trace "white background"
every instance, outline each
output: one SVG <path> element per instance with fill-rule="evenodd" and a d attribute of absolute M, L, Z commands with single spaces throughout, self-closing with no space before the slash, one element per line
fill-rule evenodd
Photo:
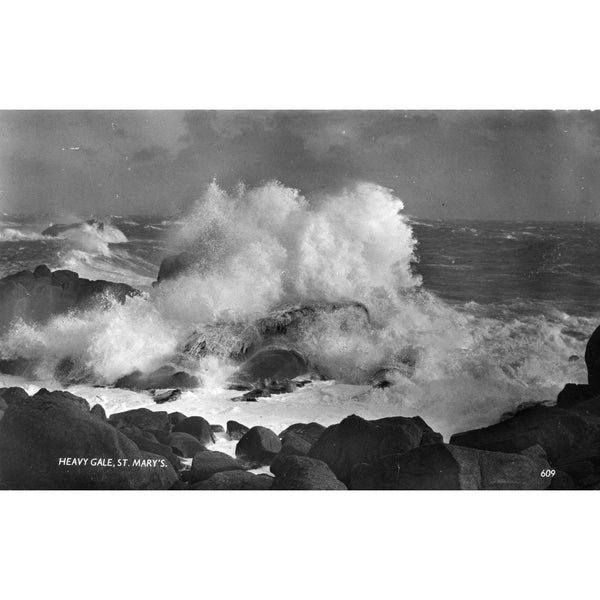
<path fill-rule="evenodd" d="M 64 108 L 239 108 L 465 108 L 598 108 L 598 20 L 591 2 L 409 2 L 273 2 L 121 2 L 16 2 L 1 9 L 0 107 L 17 109 Z M 597 593 L 597 497 L 594 493 L 210 493 L 7 493 L 0 494 L 1 541 L 0 586 L 4 598 L 174 598 L 183 593 L 199 597 L 361 598 L 580 598 Z"/>

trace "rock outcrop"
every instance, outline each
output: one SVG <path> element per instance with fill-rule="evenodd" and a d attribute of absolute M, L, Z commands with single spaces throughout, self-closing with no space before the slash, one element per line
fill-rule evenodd
<path fill-rule="evenodd" d="M 9 489 L 169 489 L 177 480 L 177 475 L 171 464 L 164 457 L 143 451 L 132 441 L 114 427 L 91 414 L 82 402 L 78 402 L 60 392 L 41 394 L 9 404 L 0 423 L 0 479 Z"/>
<path fill-rule="evenodd" d="M 366 490 L 541 490 L 551 486 L 551 478 L 542 477 L 541 473 L 550 468 L 543 450 L 540 446 L 529 449 L 524 453 L 514 453 L 492 452 L 444 444 L 430 444 L 413 449 L 406 453 L 382 456 L 370 464 L 356 464 L 352 470 L 350 488 Z"/>
<path fill-rule="evenodd" d="M 369 421 L 355 415 L 348 417 L 338 424 L 327 428 L 312 447 L 308 456 L 326 462 L 338 479 L 348 485 L 354 465 L 361 463 L 368 463 L 388 454 L 402 454 L 423 445 L 442 442 L 442 436 L 434 431 L 419 417 L 392 417 Z"/>
<path fill-rule="evenodd" d="M 347 488 L 342 482 L 337 479 L 329 467 L 322 461 L 304 456 L 298 456 L 294 455 L 288 457 L 278 465 L 276 469 L 271 468 L 275 474 L 275 481 L 272 489 L 277 490 L 346 490 Z"/>
<path fill-rule="evenodd" d="M 16 318 L 21 318 L 26 321 L 43 322 L 55 315 L 64 313 L 68 311 L 89 308 L 103 303 L 109 297 L 123 303 L 128 298 L 140 293 L 128 284 L 98 280 L 94 281 L 82 278 L 76 272 L 65 270 L 57 270 L 53 272 L 44 265 L 40 265 L 33 271 L 26 270 L 8 276 L 0 280 L 0 327 L 5 327 Z"/>

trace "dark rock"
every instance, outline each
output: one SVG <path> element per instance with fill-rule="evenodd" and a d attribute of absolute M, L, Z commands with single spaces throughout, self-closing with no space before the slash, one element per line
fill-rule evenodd
<path fill-rule="evenodd" d="M 160 443 L 166 445 L 170 445 L 169 441 L 171 433 L 169 431 L 153 429 L 145 429 L 144 432 L 151 435 Z"/>
<path fill-rule="evenodd" d="M 162 404 L 168 402 L 172 402 L 177 400 L 182 396 L 182 392 L 179 388 L 174 390 L 169 390 L 165 392 L 158 394 L 154 394 L 154 401 L 158 404 Z"/>
<path fill-rule="evenodd" d="M 576 412 L 554 407 L 539 406 L 526 409 L 518 413 L 513 418 L 485 428 L 454 434 L 449 443 L 461 446 L 501 452 L 518 452 L 528 447 L 538 444 L 544 448 L 552 465 L 556 465 L 561 458 L 571 454 L 576 450 L 600 443 L 600 418 L 580 414 Z"/>
<path fill-rule="evenodd" d="M 219 433 L 224 433 L 225 431 L 224 427 L 222 425 L 216 424 L 211 424 L 210 427 L 212 432 L 216 434 Z"/>
<path fill-rule="evenodd" d="M 546 489 L 551 490 L 573 490 L 578 489 L 574 482 L 572 478 L 565 472 L 557 470 L 554 476 L 551 480 L 551 485 Z"/>
<path fill-rule="evenodd" d="M 39 265 L 34 269 L 33 274 L 34 278 L 45 278 L 43 277 L 49 278 L 53 275 L 50 269 L 45 265 Z"/>
<path fill-rule="evenodd" d="M 322 461 L 304 456 L 291 455 L 281 462 L 281 463 L 274 472 L 276 476 L 272 490 L 346 490 L 347 488 L 342 482 L 337 479 L 329 467 Z"/>
<path fill-rule="evenodd" d="M 309 452 L 312 444 L 294 433 L 289 432 L 282 441 L 282 448 L 273 460 L 270 466 L 271 472 L 275 473 L 281 464 L 286 460 L 288 456 L 306 456 Z"/>
<path fill-rule="evenodd" d="M 269 397 L 272 395 L 268 391 L 258 388 L 259 389 L 254 389 L 246 393 L 241 396 L 238 396 L 231 398 L 232 401 L 237 402 L 256 402 L 258 398 L 265 397 Z"/>
<path fill-rule="evenodd" d="M 501 452 L 517 452 L 536 444 L 543 447 L 553 468 L 565 471 L 573 478 L 578 486 L 584 487 L 594 480 L 595 473 L 600 473 L 600 417 L 580 410 L 582 404 L 578 404 L 575 410 L 566 410 L 561 408 L 540 406 L 527 409 L 508 420 L 486 428 L 461 433 L 453 435 L 450 442 L 455 445 Z"/>
<path fill-rule="evenodd" d="M 200 384 L 198 378 L 183 371 L 177 371 L 174 366 L 166 365 L 151 373 L 145 374 L 137 370 L 117 380 L 114 384 L 115 387 L 124 389 L 145 390 L 174 388 L 189 389 L 197 388 Z"/>
<path fill-rule="evenodd" d="M 51 399 L 57 402 L 63 402 L 71 404 L 86 412 L 90 412 L 90 406 L 87 400 L 83 398 L 66 391 L 61 391 L 59 390 L 51 392 L 44 388 L 42 388 L 31 397 L 35 399 Z"/>
<path fill-rule="evenodd" d="M 308 370 L 308 366 L 306 361 L 302 355 L 297 351 L 280 348 L 272 348 L 259 351 L 243 364 L 240 369 L 232 378 L 232 382 L 239 384 L 253 384 L 261 380 L 270 379 L 278 380 L 283 379 L 290 379 L 305 374 Z"/>
<path fill-rule="evenodd" d="M 84 309 L 104 303 L 107 295 L 122 303 L 128 298 L 140 293 L 129 285 L 100 280 L 94 281 L 81 278 L 74 272 L 62 270 L 52 272 L 42 264 L 34 272 L 24 271 L 10 275 L 0 280 L 0 323 L 4 326 L 19 317 L 27 321 L 43 322 L 55 315 L 74 310 Z"/>
<path fill-rule="evenodd" d="M 156 438 L 149 432 L 140 429 L 134 426 L 128 426 L 120 427 L 119 431 L 125 435 L 137 445 L 139 449 L 153 454 L 162 456 L 168 460 L 175 470 L 179 470 L 181 466 L 179 459 L 175 454 L 170 446 L 158 442 Z"/>
<path fill-rule="evenodd" d="M 8 405 L 4 399 L 0 397 L 0 420 L 2 419 L 8 406 Z"/>
<path fill-rule="evenodd" d="M 91 414 L 92 414 L 99 418 L 103 421 L 107 421 L 107 416 L 104 408 L 99 404 L 95 404 L 91 409 Z"/>
<path fill-rule="evenodd" d="M 6 388 L 0 388 L 0 397 L 4 399 L 8 405 L 29 398 L 29 396 L 25 390 L 19 387 L 10 387 Z"/>
<path fill-rule="evenodd" d="M 56 394 L 47 394 L 10 404 L 0 424 L 0 478 L 10 489 L 169 489 L 177 479 L 175 471 L 166 459 L 140 450 L 136 444 L 119 431 L 68 399 L 61 401 Z M 89 462 L 93 458 L 111 459 L 117 465 L 120 458 L 128 460 L 128 466 L 91 466 Z M 79 466 L 59 464 L 59 460 L 66 458 L 88 458 L 88 464 Z M 135 461 L 156 461 L 155 466 L 144 468 L 134 466 Z"/>
<path fill-rule="evenodd" d="M 270 490 L 273 485 L 274 479 L 267 475 L 257 475 L 244 471 L 235 470 L 216 473 L 206 480 L 198 482 L 190 488 L 194 490 L 258 490 L 256 491 Z"/>
<path fill-rule="evenodd" d="M 152 411 L 146 408 L 139 408 L 117 413 L 113 413 L 109 418 L 109 423 L 116 426 L 120 423 L 124 423 L 134 425 L 142 429 L 155 429 L 168 431 L 171 426 L 167 412 L 163 411 Z"/>
<path fill-rule="evenodd" d="M 187 416 L 180 412 L 174 412 L 168 414 L 169 421 L 173 427 L 177 426 L 179 424 L 183 421 L 188 418 Z"/>
<path fill-rule="evenodd" d="M 504 421 L 512 418 L 524 410 L 538 406 L 551 406 L 555 404 L 551 401 L 524 401 L 526 402 L 519 403 L 514 410 L 507 411 L 502 414 L 499 421 Z"/>
<path fill-rule="evenodd" d="M 369 325 L 369 313 L 365 305 L 358 302 L 316 302 L 299 305 L 286 305 L 273 311 L 267 316 L 256 321 L 254 326 L 263 340 L 281 336 L 293 337 L 310 325 L 314 323 L 319 316 L 327 314 L 340 313 L 346 314 L 346 320 L 340 318 L 340 329 L 355 327 L 359 324 L 365 326 Z"/>
<path fill-rule="evenodd" d="M 205 446 L 194 436 L 184 432 L 171 432 L 168 437 L 167 443 L 173 450 L 176 455 L 186 458 L 192 458 L 200 452 L 207 451 Z"/>
<path fill-rule="evenodd" d="M 241 461 L 233 458 L 225 453 L 214 451 L 206 451 L 198 453 L 194 456 L 190 473 L 188 479 L 192 483 L 208 479 L 213 475 L 219 472 L 245 470 L 247 466 Z"/>
<path fill-rule="evenodd" d="M 291 425 L 279 434 L 280 439 L 284 442 L 287 435 L 292 433 L 307 441 L 312 446 L 320 437 L 326 428 L 322 425 L 315 422 L 310 423 L 295 423 Z"/>
<path fill-rule="evenodd" d="M 369 316 L 367 308 L 358 302 L 315 302 L 310 304 L 296 305 L 286 305 L 272 311 L 265 317 L 257 320 L 250 324 L 239 323 L 235 324 L 223 323 L 207 326 L 203 330 L 194 332 L 185 344 L 184 352 L 194 358 L 200 358 L 208 354 L 219 355 L 240 360 L 269 345 L 282 345 L 286 347 L 300 337 L 305 329 L 314 323 L 321 316 L 334 313 L 340 313 L 338 321 L 341 330 L 359 327 L 367 327 L 369 323 Z M 237 380 L 233 384 L 244 384 Z M 284 377 L 273 377 L 279 379 Z"/>
<path fill-rule="evenodd" d="M 546 489 L 552 481 L 541 476 L 541 472 L 549 468 L 542 449 L 538 447 L 525 454 L 494 452 L 485 451 L 444 444 L 430 444 L 413 449 L 406 453 L 383 456 L 369 464 L 356 464 L 352 471 L 350 488 L 366 490 L 536 490 Z"/>
<path fill-rule="evenodd" d="M 568 382 L 558 395 L 556 406 L 560 408 L 577 410 L 584 404 L 588 411 L 594 404 L 598 404 L 598 412 L 594 414 L 600 415 L 600 392 L 589 385 L 572 384 Z"/>
<path fill-rule="evenodd" d="M 249 430 L 249 428 L 242 424 L 232 420 L 226 422 L 226 432 L 228 436 L 231 440 L 240 440 Z"/>
<path fill-rule="evenodd" d="M 140 428 L 130 424 L 124 423 L 119 423 L 116 427 L 119 431 L 135 442 L 134 438 L 142 438 L 153 443 L 157 443 L 157 438 L 149 431 L 140 429 Z"/>
<path fill-rule="evenodd" d="M 588 372 L 588 382 L 590 386 L 600 391 L 600 327 L 598 327 L 591 336 L 587 344 L 585 352 L 585 361 Z"/>
<path fill-rule="evenodd" d="M 157 282 L 159 283 L 169 279 L 175 279 L 193 270 L 196 260 L 193 254 L 186 252 L 181 253 L 181 254 L 169 256 L 162 260 L 157 278 Z"/>
<path fill-rule="evenodd" d="M 235 453 L 237 457 L 253 465 L 260 466 L 270 464 L 273 459 L 281 449 L 282 445 L 277 435 L 270 429 L 260 426 L 253 427 L 241 438 L 236 447 Z"/>
<path fill-rule="evenodd" d="M 65 357 L 56 365 L 54 372 L 54 378 L 63 385 L 74 385 L 88 381 L 91 377 L 91 372 L 87 366 L 83 365 L 71 357 Z"/>
<path fill-rule="evenodd" d="M 187 418 L 174 427 L 173 428 L 173 432 L 184 432 L 193 436 L 201 442 L 204 446 L 215 443 L 216 439 L 210 427 L 210 424 L 203 418 L 199 416 L 193 416 Z"/>
<path fill-rule="evenodd" d="M 392 417 L 369 421 L 353 415 L 346 418 L 340 423 L 327 428 L 310 450 L 309 457 L 321 460 L 331 468 L 337 478 L 348 485 L 353 465 L 364 462 L 370 463 L 382 456 L 389 454 L 402 454 L 417 447 L 442 441 L 442 436 L 434 431 L 419 417 Z"/>

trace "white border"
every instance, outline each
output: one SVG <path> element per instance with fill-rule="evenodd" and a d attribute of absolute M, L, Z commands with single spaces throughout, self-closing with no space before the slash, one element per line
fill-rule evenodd
<path fill-rule="evenodd" d="M 346 108 L 597 108 L 597 22 L 590 2 L 381 2 L 274 2 L 127 2 L 110 0 L 100 3 L 64 2 L 16 2 L 2 8 L 2 57 L 0 107 L 18 109 L 62 108 Z M 583 597 L 594 591 L 595 555 L 590 542 L 597 539 L 596 495 L 575 493 L 422 493 L 284 494 L 12 493 L 0 494 L 3 525 L 1 557 L 3 588 L 9 597 L 174 597 L 179 591 L 202 595 L 281 597 L 456 597 L 464 598 L 558 597 Z"/>

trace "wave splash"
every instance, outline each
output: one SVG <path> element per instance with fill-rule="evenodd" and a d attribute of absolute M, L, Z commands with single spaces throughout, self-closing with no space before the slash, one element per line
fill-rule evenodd
<path fill-rule="evenodd" d="M 191 269 L 176 279 L 165 281 L 151 292 L 110 309 L 57 317 L 45 325 L 17 324 L 1 341 L 3 358 L 23 353 L 38 360 L 38 376 L 51 375 L 61 358 L 77 355 L 98 383 L 107 384 L 135 369 L 151 370 L 177 354 L 189 333 L 200 327 L 223 322 L 248 323 L 282 304 L 350 300 L 366 305 L 371 321 L 353 323 L 343 313 L 325 311 L 300 330 L 294 344 L 328 377 L 352 384 L 366 384 L 377 369 L 388 367 L 396 380 L 393 388 L 366 392 L 365 402 L 388 402 L 398 410 L 422 410 L 428 406 L 467 413 L 489 412 L 491 403 L 503 410 L 524 401 L 550 399 L 565 382 L 584 380 L 583 360 L 568 361 L 572 355 L 582 356 L 584 341 L 568 332 L 592 328 L 585 320 L 560 313 L 503 321 L 482 316 L 468 307 L 453 308 L 426 290 L 415 270 L 417 243 L 402 210 L 402 203 L 390 190 L 365 182 L 336 194 L 324 194 L 309 198 L 275 181 L 253 189 L 242 187 L 230 195 L 213 183 L 170 237 L 173 250 L 186 251 L 195 258 Z M 227 360 L 210 354 L 197 364 L 197 371 L 213 383 L 220 373 L 230 373 Z M 72 233 L 78 243 L 85 229 Z"/>

